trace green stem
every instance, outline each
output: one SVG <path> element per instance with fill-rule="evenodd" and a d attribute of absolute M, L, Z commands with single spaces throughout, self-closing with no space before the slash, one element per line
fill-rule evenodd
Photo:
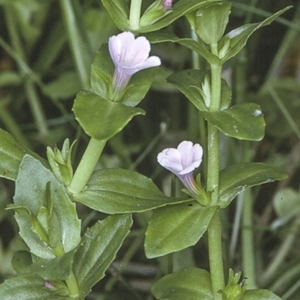
<path fill-rule="evenodd" d="M 139 29 L 140 18 L 141 12 L 142 0 L 132 0 L 131 2 L 130 9 L 130 13 L 129 20 L 131 29 L 135 31 Z"/>
<path fill-rule="evenodd" d="M 81 192 L 86 185 L 90 177 L 93 172 L 102 152 L 106 142 L 105 140 L 98 140 L 91 138 L 89 143 L 77 168 L 71 183 L 69 187 L 69 191 L 73 193 L 77 193 Z"/>
<path fill-rule="evenodd" d="M 211 280 L 212 288 L 215 300 L 222 300 L 222 295 L 217 292 L 223 289 L 225 285 L 224 274 L 222 252 L 221 226 L 220 219 L 220 214 L 217 210 L 210 223 L 208 229 L 208 239 L 209 259 Z M 208 136 L 207 169 L 207 191 L 212 193 L 211 195 L 212 205 L 216 205 L 218 201 L 219 171 L 219 130 L 212 124 L 208 122 Z M 209 111 L 215 112 L 220 110 L 221 94 L 221 78 L 222 66 L 213 64 L 211 67 L 211 101 Z M 216 44 L 211 45 L 211 52 L 216 55 L 218 55 L 217 43 Z"/>
<path fill-rule="evenodd" d="M 247 289 L 254 289 L 257 287 L 256 282 L 255 261 L 255 257 L 254 255 L 255 251 L 253 241 L 253 198 L 251 194 L 251 190 L 249 189 L 244 191 L 243 196 L 243 216 L 242 220 L 243 224 L 242 228 L 242 254 L 244 274 L 247 278 Z"/>
<path fill-rule="evenodd" d="M 213 217 L 209 225 L 208 230 L 208 240 L 209 260 L 210 270 L 212 289 L 213 290 L 214 300 L 222 300 L 222 295 L 217 292 L 223 289 L 225 285 L 223 265 L 222 252 L 221 227 L 219 212 L 218 210 Z"/>

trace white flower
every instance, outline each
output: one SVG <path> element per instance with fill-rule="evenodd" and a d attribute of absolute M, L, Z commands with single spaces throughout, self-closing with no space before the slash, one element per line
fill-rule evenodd
<path fill-rule="evenodd" d="M 188 190 L 194 194 L 198 195 L 198 189 L 192 173 L 195 168 L 199 167 L 202 161 L 203 149 L 199 144 L 194 144 L 189 141 L 182 141 L 177 148 L 168 148 L 159 153 L 157 157 L 159 164 L 173 173 L 179 178 Z"/>
<path fill-rule="evenodd" d="M 156 56 L 149 57 L 149 53 L 151 48 L 149 41 L 145 37 L 141 37 L 135 38 L 134 34 L 130 32 L 124 32 L 114 36 L 110 37 L 109 42 L 109 51 L 112 59 L 115 65 L 115 71 L 113 81 L 114 90 L 116 94 L 120 92 L 128 83 L 132 75 L 141 70 L 149 68 L 159 66 L 161 63 L 160 58 Z"/>

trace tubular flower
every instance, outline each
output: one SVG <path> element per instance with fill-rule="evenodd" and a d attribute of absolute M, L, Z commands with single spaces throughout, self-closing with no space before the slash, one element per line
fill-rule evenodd
<path fill-rule="evenodd" d="M 171 8 L 172 6 L 172 4 L 173 0 L 164 0 L 163 3 L 163 8 L 164 6 L 163 10 L 165 11 Z"/>
<path fill-rule="evenodd" d="M 198 167 L 199 167 L 202 161 L 203 149 L 199 144 L 194 144 L 189 141 L 183 141 L 178 145 L 177 149 L 173 148 L 168 148 L 164 150 L 158 154 L 157 159 L 159 164 L 173 173 L 181 180 L 184 185 L 193 195 L 198 196 L 199 192 L 198 188 L 193 176 L 193 170 Z"/>
<path fill-rule="evenodd" d="M 135 38 L 134 34 L 130 32 L 124 32 L 114 36 L 110 37 L 108 46 L 110 54 L 115 66 L 115 71 L 113 81 L 114 93 L 117 94 L 127 85 L 132 75 L 141 70 L 153 67 L 159 66 L 161 63 L 160 58 L 156 56 L 149 57 L 149 53 L 151 48 L 149 41 L 144 37 L 139 37 Z"/>

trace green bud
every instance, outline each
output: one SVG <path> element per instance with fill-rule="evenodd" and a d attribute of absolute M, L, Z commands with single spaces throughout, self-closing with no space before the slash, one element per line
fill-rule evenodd
<path fill-rule="evenodd" d="M 167 15 L 172 12 L 172 9 L 164 10 L 164 4 L 163 6 L 164 1 L 162 0 L 158 0 L 156 1 L 150 5 L 144 13 L 140 20 L 140 27 L 143 27 L 151 25 L 155 23 L 163 17 Z"/>
<path fill-rule="evenodd" d="M 234 274 L 232 269 L 230 269 L 229 272 L 229 277 L 228 282 L 226 286 L 222 292 L 221 291 L 223 300 L 242 300 L 246 287 L 242 284 L 244 283 L 239 283 L 240 281 L 241 276 L 241 272 Z"/>
<path fill-rule="evenodd" d="M 73 170 L 71 162 L 71 155 L 73 146 L 75 142 L 70 147 L 68 138 L 64 142 L 63 146 L 61 151 L 55 146 L 53 150 L 49 147 L 47 147 L 47 156 L 51 169 L 57 180 L 67 186 L 70 184 L 73 177 Z"/>

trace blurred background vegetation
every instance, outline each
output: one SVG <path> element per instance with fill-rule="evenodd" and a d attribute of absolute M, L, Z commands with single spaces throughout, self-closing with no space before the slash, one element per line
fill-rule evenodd
<path fill-rule="evenodd" d="M 237 272 L 248 264 L 244 257 L 252 257 L 252 264 L 258 286 L 270 289 L 285 299 L 299 299 L 300 289 L 300 222 L 300 196 L 299 192 L 300 156 L 300 2 L 295 0 L 234 0 L 228 31 L 245 23 L 256 22 L 290 4 L 295 6 L 271 25 L 260 30 L 251 37 L 245 50 L 225 65 L 223 76 L 232 88 L 232 99 L 234 103 L 253 101 L 261 105 L 267 123 L 265 139 L 258 143 L 237 141 L 221 136 L 221 153 L 222 167 L 242 161 L 263 161 L 275 165 L 289 173 L 289 178 L 283 182 L 266 185 L 241 195 L 223 214 L 224 259 L 226 268 L 232 267 Z M 61 145 L 64 139 L 77 140 L 72 163 L 77 166 L 89 138 L 80 130 L 71 110 L 77 91 L 88 88 L 89 70 L 96 51 L 110 36 L 119 32 L 111 20 L 100 0 L 0 0 L 0 127 L 13 135 L 17 141 L 44 157 L 47 146 Z M 178 193 L 180 188 L 156 162 L 156 154 L 166 147 L 175 146 L 185 138 L 205 145 L 205 124 L 190 103 L 165 80 L 173 72 L 195 67 L 206 68 L 205 62 L 177 44 L 166 43 L 153 45 L 151 53 L 161 58 L 163 64 L 156 77 L 153 87 L 140 106 L 146 110 L 146 116 L 136 118 L 119 134 L 109 142 L 97 168 L 115 167 L 130 168 L 150 177 L 167 193 Z M 146 260 L 143 248 L 144 233 L 150 213 L 134 215 L 136 221 L 132 232 L 106 276 L 95 288 L 89 299 L 153 299 L 150 292 L 151 285 L 156 279 L 169 272 L 191 265 L 208 268 L 205 237 L 192 249 L 188 249 L 160 259 Z M 15 275 L 10 262 L 14 252 L 24 246 L 18 236 L 18 230 L 11 211 L 5 211 L 6 205 L 12 202 L 14 184 L 5 180 L 0 180 L 0 281 Z M 181 37 L 191 37 L 191 32 L 187 21 L 182 17 L 168 28 Z M 99 213 L 92 213 L 81 205 L 78 209 L 83 221 L 83 229 L 104 216 Z M 253 242 L 253 253 L 247 254 L 247 246 Z M 151 4 L 152 0 L 143 0 L 144 9 Z M 202 171 L 205 177 L 205 167 Z"/>

